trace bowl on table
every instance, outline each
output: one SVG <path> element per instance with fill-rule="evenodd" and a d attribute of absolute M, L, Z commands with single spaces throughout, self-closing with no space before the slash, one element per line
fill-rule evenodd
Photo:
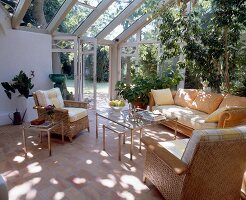
<path fill-rule="evenodd" d="M 113 100 L 109 102 L 109 105 L 113 111 L 119 112 L 124 108 L 125 104 L 126 103 L 122 100 Z"/>

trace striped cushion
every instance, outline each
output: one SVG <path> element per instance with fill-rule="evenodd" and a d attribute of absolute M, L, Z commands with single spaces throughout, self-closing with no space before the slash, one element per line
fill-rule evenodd
<path fill-rule="evenodd" d="M 68 107 L 66 107 L 62 108 L 68 110 L 69 118 L 70 122 L 74 122 L 87 116 L 88 115 L 87 113 L 87 109 L 82 108 Z"/>
<path fill-rule="evenodd" d="M 58 88 L 52 88 L 54 89 L 46 90 L 47 91 L 40 90 L 36 91 L 37 98 L 40 106 L 44 106 L 45 107 L 49 105 L 53 105 L 57 108 L 63 108 L 64 106 L 64 104 L 60 89 Z"/>
<path fill-rule="evenodd" d="M 187 164 L 189 164 L 191 161 L 197 145 L 200 141 L 214 142 L 215 141 L 234 140 L 246 139 L 246 126 L 240 126 L 231 128 L 223 129 L 211 129 L 195 130 L 193 131 L 192 136 L 189 141 L 186 147 L 183 155 L 181 159 L 183 161 Z"/>

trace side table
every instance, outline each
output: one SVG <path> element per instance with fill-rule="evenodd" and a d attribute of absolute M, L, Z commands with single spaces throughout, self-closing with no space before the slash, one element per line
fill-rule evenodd
<path fill-rule="evenodd" d="M 48 144 L 49 156 L 51 156 L 51 146 L 50 135 L 52 130 L 59 126 L 62 126 L 62 141 L 64 144 L 64 129 L 63 122 L 57 122 L 53 123 L 48 124 L 50 125 L 45 126 L 41 124 L 42 125 L 36 125 L 24 124 L 22 128 L 23 142 L 24 149 L 25 153 L 27 153 L 26 140 L 26 130 L 40 131 L 40 139 L 42 143 L 42 132 L 47 132 L 48 136 Z"/>

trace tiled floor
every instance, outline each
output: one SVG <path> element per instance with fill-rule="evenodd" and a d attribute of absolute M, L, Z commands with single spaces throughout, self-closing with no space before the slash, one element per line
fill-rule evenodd
<path fill-rule="evenodd" d="M 38 199 L 43 200 L 47 199 L 92 200 L 96 200 L 101 199 L 106 200 L 123 199 L 132 200 L 136 199 L 147 200 L 157 200 L 162 198 L 157 189 L 149 182 L 145 185 L 142 180 L 145 152 L 144 147 L 141 154 L 138 150 L 138 144 L 139 138 L 135 134 L 134 143 L 134 157 L 133 161 L 129 161 L 129 145 L 130 139 L 128 134 L 126 144 L 122 146 L 122 161 L 118 161 L 117 153 L 117 136 L 112 133 L 107 132 L 106 145 L 107 153 L 102 150 L 102 130 L 100 126 L 98 141 L 96 140 L 95 129 L 95 111 L 89 111 L 90 123 L 90 132 L 84 131 L 77 136 L 71 144 L 67 139 L 64 145 L 59 137 L 52 137 L 52 156 L 48 157 L 47 136 L 44 136 L 43 143 L 40 144 L 37 132 L 29 132 L 27 141 L 28 153 L 26 158 L 22 148 L 22 143 L 21 126 L 17 126 L 9 125 L 0 127 L 0 172 L 7 180 L 10 200 L 21 199 Z M 165 140 L 172 140 L 173 136 L 172 131 L 161 125 L 145 129 L 145 134 L 151 134 L 157 137 L 161 137 Z M 100 120 L 100 124 L 108 122 Z"/>

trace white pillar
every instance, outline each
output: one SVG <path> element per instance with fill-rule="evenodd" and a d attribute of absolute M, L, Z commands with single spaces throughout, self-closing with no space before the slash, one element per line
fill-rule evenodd
<path fill-rule="evenodd" d="M 115 98 L 116 96 L 115 88 L 115 84 L 116 84 L 119 79 L 120 81 L 120 73 L 119 69 L 120 61 L 119 63 L 120 54 L 120 50 L 118 46 L 119 45 L 113 45 L 111 46 L 110 47 L 110 52 L 109 59 L 110 57 L 109 68 L 109 97 L 111 100 Z"/>

